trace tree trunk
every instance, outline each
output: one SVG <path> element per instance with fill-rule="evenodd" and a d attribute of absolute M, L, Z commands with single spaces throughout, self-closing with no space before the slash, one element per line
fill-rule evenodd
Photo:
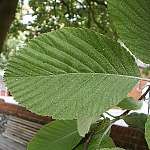
<path fill-rule="evenodd" d="M 18 1 L 19 0 L 0 0 L 0 52 L 2 52 L 2 49 L 4 41 L 6 37 L 8 31 L 11 24 L 14 19 L 17 5 Z"/>

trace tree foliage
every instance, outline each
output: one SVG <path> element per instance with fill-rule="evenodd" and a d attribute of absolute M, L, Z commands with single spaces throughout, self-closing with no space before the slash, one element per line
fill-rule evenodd
<path fill-rule="evenodd" d="M 110 35 L 111 36 L 113 35 L 113 31 L 108 15 L 107 7 L 107 3 L 106 0 L 74 0 L 40 0 L 38 1 L 34 0 L 30 0 L 29 5 L 31 10 L 33 11 L 29 10 L 28 11 L 27 15 L 32 16 L 34 19 L 26 24 L 23 23 L 23 17 L 24 17 L 22 13 L 24 6 L 24 1 L 21 2 L 23 3 L 19 3 L 17 11 L 20 17 L 16 16 L 16 19 L 12 25 L 10 32 L 10 35 L 17 36 L 18 36 L 20 31 L 22 32 L 26 31 L 25 35 L 27 36 L 27 40 L 36 36 L 42 33 L 50 32 L 51 31 L 64 27 L 83 27 L 90 28 L 99 32 Z"/>
<path fill-rule="evenodd" d="M 29 36 L 33 37 L 38 35 L 41 33 L 50 32 L 50 31 L 58 29 L 62 27 L 85 27 L 94 29 L 103 33 L 109 32 L 110 28 L 110 27 L 107 10 L 107 4 L 105 0 L 99 0 L 101 1 L 93 0 L 43 0 L 37 1 L 35 0 L 30 0 L 29 4 L 33 11 L 32 16 L 35 17 L 34 22 L 30 22 L 28 26 L 34 27 L 30 30 L 29 28 L 30 34 Z"/>

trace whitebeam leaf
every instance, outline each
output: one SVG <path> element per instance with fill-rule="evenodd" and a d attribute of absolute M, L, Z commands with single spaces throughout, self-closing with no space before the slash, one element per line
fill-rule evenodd
<path fill-rule="evenodd" d="M 108 7 L 110 14 L 110 18 L 111 18 L 119 36 L 119 37 L 126 45 L 135 56 L 141 60 L 146 63 L 150 63 L 150 0 L 108 0 Z"/>
<path fill-rule="evenodd" d="M 71 150 L 79 143 L 82 138 L 80 137 L 78 133 L 76 124 L 76 120 L 72 120 L 70 121 L 66 120 L 64 121 L 58 120 L 56 121 L 55 121 L 46 125 L 39 130 L 37 134 L 28 145 L 28 150 L 52 150 L 50 149 L 59 150 Z"/>
<path fill-rule="evenodd" d="M 119 148 L 115 147 L 117 148 L 103 148 L 99 150 L 125 150 L 121 148 Z"/>
<path fill-rule="evenodd" d="M 148 116 L 147 121 L 145 125 L 145 137 L 148 145 L 150 148 L 150 116 L 149 118 Z"/>
<path fill-rule="evenodd" d="M 72 119 L 97 116 L 116 104 L 126 97 L 128 93 L 137 82 L 138 78 L 134 77 L 139 75 L 138 69 L 132 56 L 123 48 L 117 43 L 96 32 L 86 29 L 64 28 L 38 37 L 30 42 L 27 47 L 20 51 L 17 56 L 13 57 L 9 62 L 5 75 L 5 80 L 10 91 L 18 102 L 34 112 L 43 115 L 51 115 L 57 119 Z"/>

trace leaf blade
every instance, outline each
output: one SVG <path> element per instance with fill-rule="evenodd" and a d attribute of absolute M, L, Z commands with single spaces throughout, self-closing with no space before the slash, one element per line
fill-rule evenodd
<path fill-rule="evenodd" d="M 145 136 L 148 146 L 150 146 L 150 135 L 149 137 L 150 133 L 150 117 L 148 117 L 147 120 L 145 127 Z"/>
<path fill-rule="evenodd" d="M 72 149 L 78 144 L 81 139 L 81 138 L 78 133 L 76 123 L 76 121 L 74 120 L 70 121 L 55 121 L 47 125 L 46 125 L 40 129 L 37 134 L 28 145 L 28 149 L 31 150 L 48 150 L 54 147 L 55 147 L 56 150 L 68 150 Z"/>
<path fill-rule="evenodd" d="M 145 129 L 145 124 L 147 120 L 147 115 L 146 114 L 133 112 L 134 113 L 132 113 L 128 115 L 123 117 L 123 120 L 130 126 L 136 128 L 138 128 L 144 131 Z"/>
<path fill-rule="evenodd" d="M 149 22 L 150 14 L 150 1 L 148 0 L 142 0 L 144 1 L 138 0 L 132 0 L 134 1 L 126 0 L 120 0 L 122 1 L 114 0 L 109 0 L 108 2 L 108 6 L 111 18 L 112 18 L 113 22 L 114 25 L 117 31 L 119 36 L 129 49 L 135 56 L 141 60 L 146 63 L 150 63 L 150 59 L 149 61 L 150 55 L 150 47 L 148 43 L 148 42 L 150 38 L 150 20 Z"/>
<path fill-rule="evenodd" d="M 138 78 L 134 77 L 140 75 L 134 59 L 128 52 L 117 43 L 98 33 L 85 29 L 66 28 L 54 32 L 48 33 L 34 40 L 14 58 L 10 61 L 5 74 L 5 79 L 8 87 L 17 100 L 22 104 L 32 111 L 44 115 L 51 115 L 57 119 L 74 119 L 86 116 L 88 117 L 97 116 L 116 104 L 125 97 L 130 90 L 137 82 Z"/>
<path fill-rule="evenodd" d="M 123 109 L 132 110 L 136 110 L 141 108 L 143 103 L 141 101 L 137 101 L 129 97 L 130 98 L 126 98 L 120 102 L 117 106 Z"/>

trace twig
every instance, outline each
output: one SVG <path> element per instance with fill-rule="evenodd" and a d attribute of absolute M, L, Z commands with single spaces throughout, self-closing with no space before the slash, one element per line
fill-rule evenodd
<path fill-rule="evenodd" d="M 144 99 L 146 95 L 147 95 L 150 90 L 150 86 L 149 86 L 145 93 L 138 99 L 140 100 Z"/>
<path fill-rule="evenodd" d="M 118 116 L 113 116 L 113 115 L 107 112 L 105 112 L 106 114 L 113 118 L 116 118 Z"/>
<path fill-rule="evenodd" d="M 130 112 L 130 110 L 126 110 L 123 114 L 120 115 L 120 117 L 125 116 Z"/>
<path fill-rule="evenodd" d="M 91 139 L 93 135 L 93 132 L 91 132 L 86 140 L 84 144 L 84 150 L 88 150 L 88 144 L 89 144 Z"/>

